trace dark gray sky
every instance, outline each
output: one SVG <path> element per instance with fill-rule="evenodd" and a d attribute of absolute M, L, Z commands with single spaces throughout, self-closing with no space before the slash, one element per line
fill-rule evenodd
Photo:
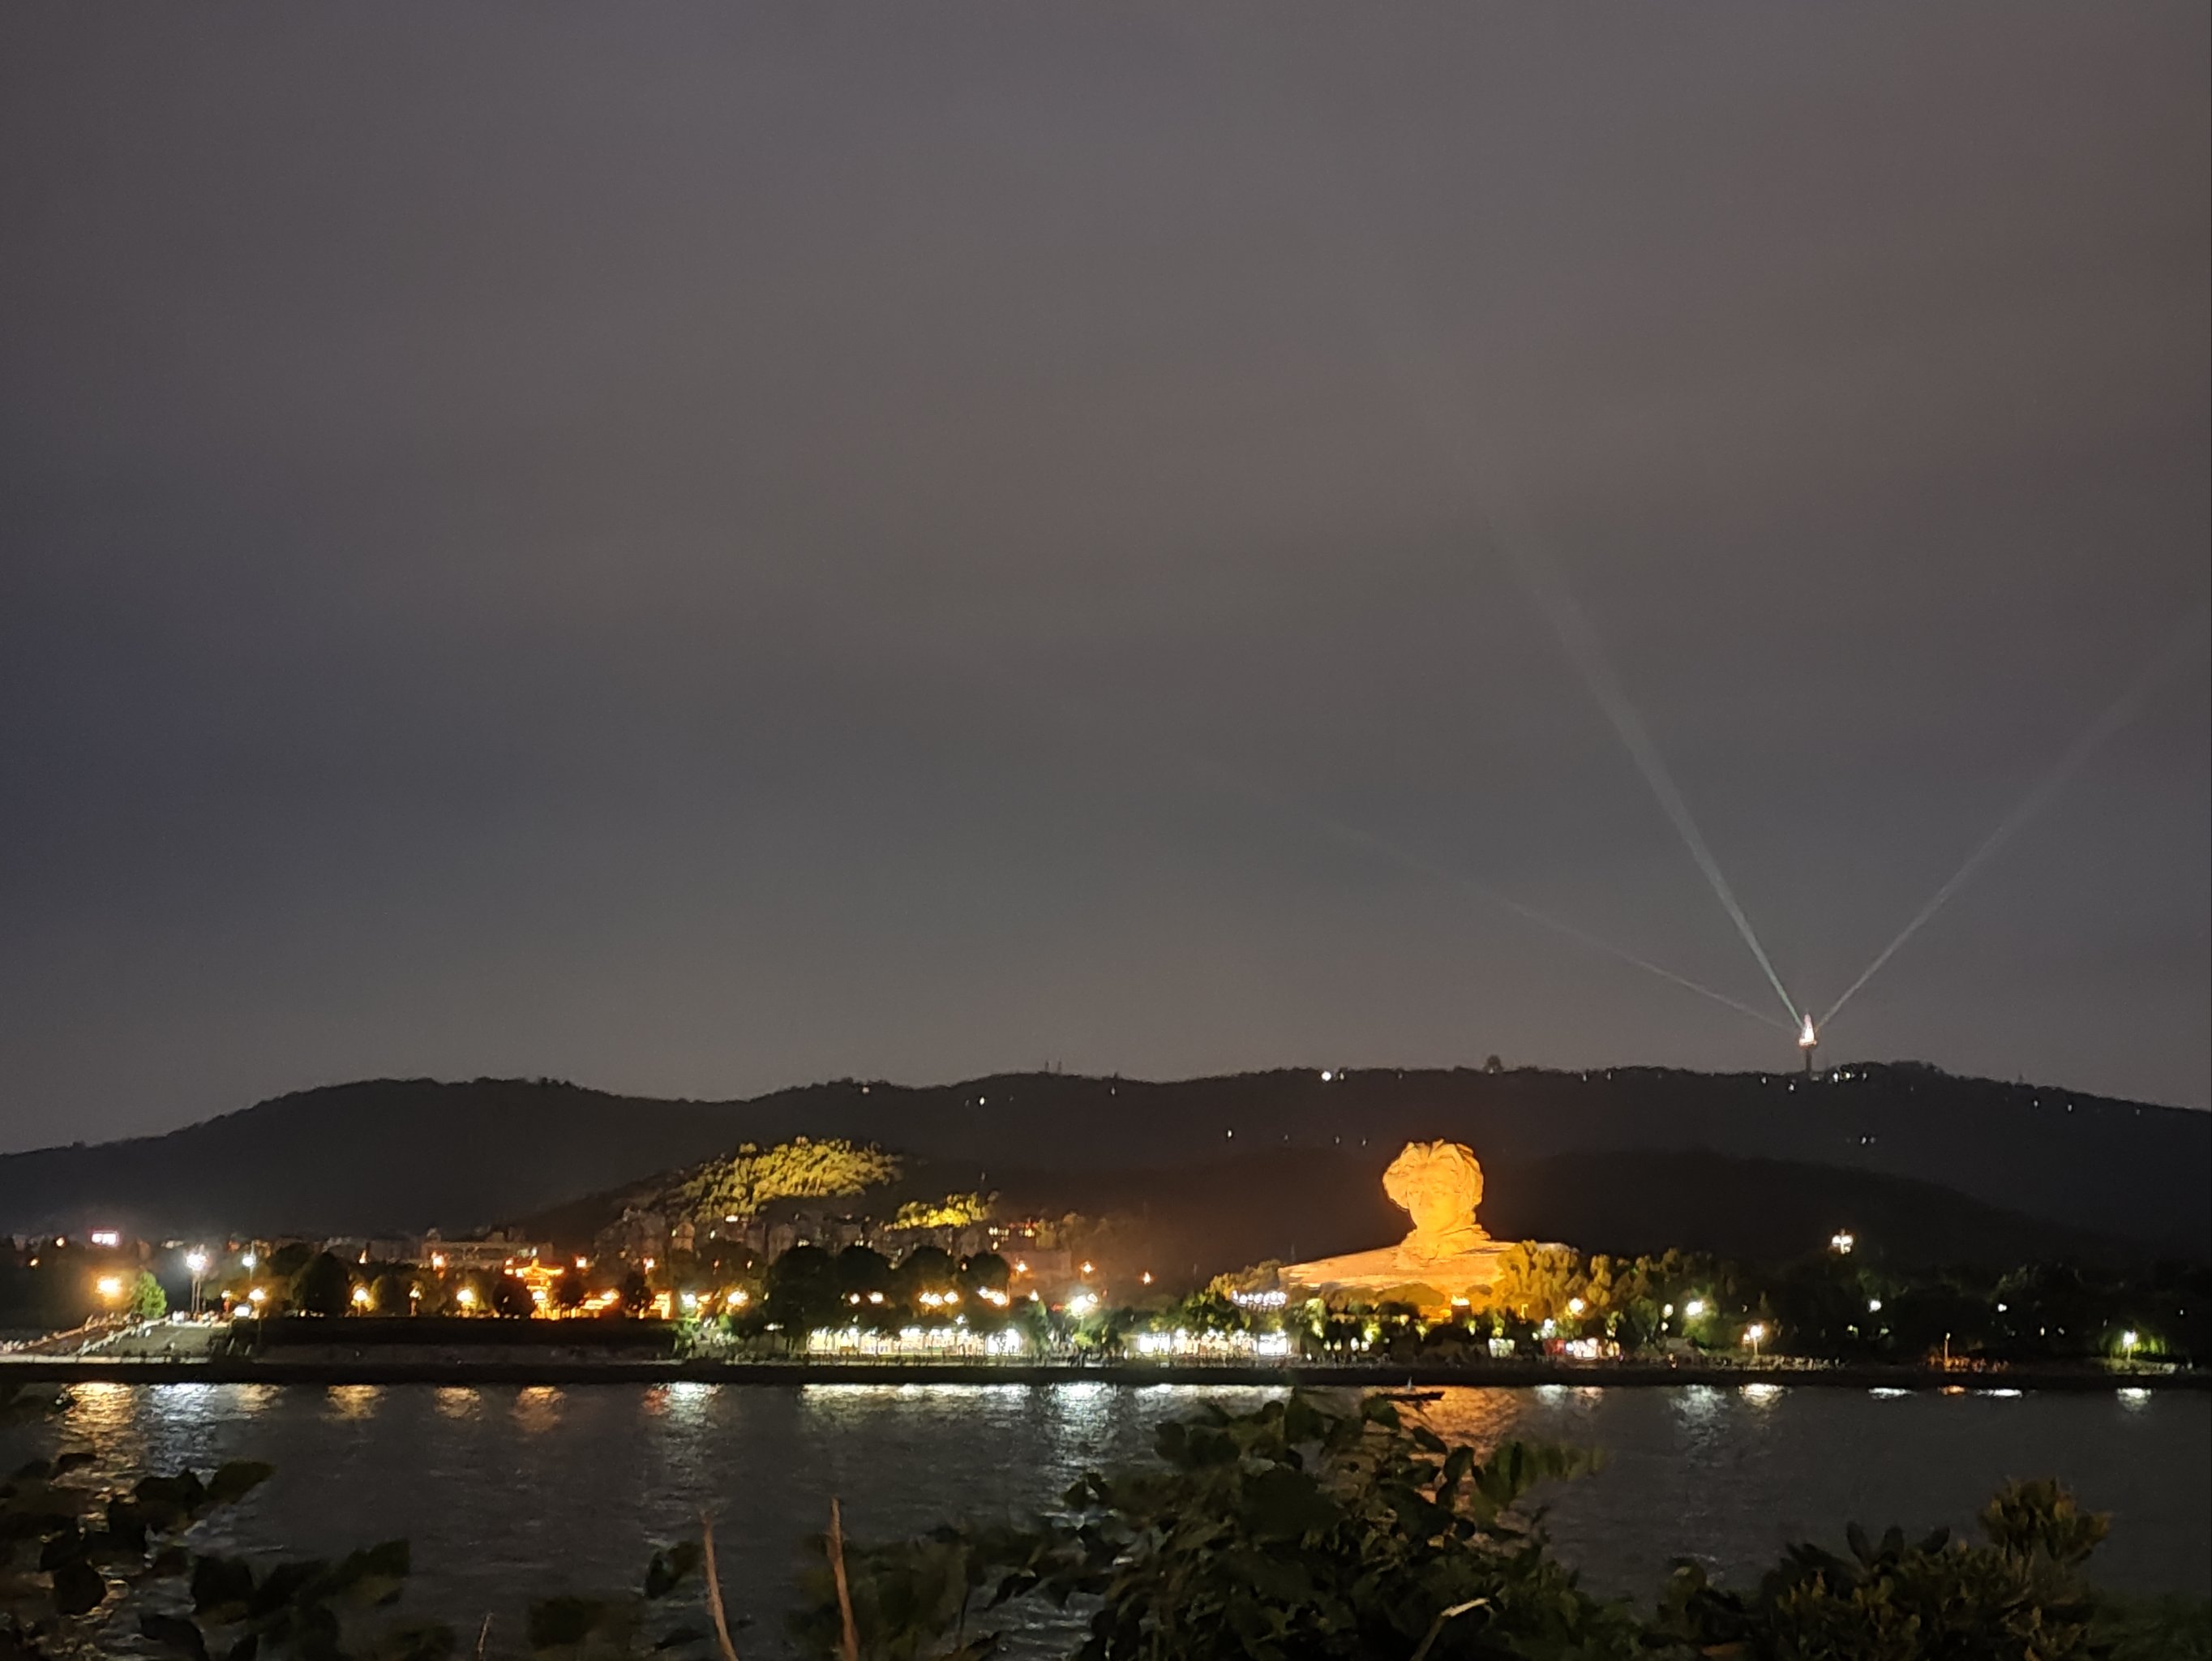
<path fill-rule="evenodd" d="M 1847 1008 L 1824 1049 L 2202 1104 L 2212 1091 L 2212 778 L 2208 778 L 2208 10 L 2178 5 L 1478 9 L 563 6 L 7 7 L 0 30 L 0 1147 L 160 1129 L 289 1088 L 366 1074 L 548 1074 L 630 1090 L 726 1096 L 831 1074 L 930 1080 L 1043 1062 L 1156 1075 L 1294 1063 L 1790 1064 L 1790 1038 L 1440 879 L 1447 869 L 1780 1016 L 1758 970 L 1492 532 L 1501 512 L 1580 605 L 1794 995 L 1824 1008 L 2156 653 L 2174 654 L 2124 727 Z"/>

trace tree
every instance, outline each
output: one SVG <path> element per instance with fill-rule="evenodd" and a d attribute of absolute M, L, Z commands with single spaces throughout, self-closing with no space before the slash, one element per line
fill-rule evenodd
<path fill-rule="evenodd" d="M 1010 1293 L 1012 1269 L 1006 1258 L 994 1250 L 972 1255 L 959 1266 L 958 1283 L 964 1294 L 974 1295 L 989 1292 L 1003 1295 Z"/>
<path fill-rule="evenodd" d="M 856 1295 L 866 1301 L 871 1293 L 888 1297 L 894 1290 L 894 1271 L 889 1259 L 872 1248 L 856 1244 L 840 1250 L 834 1260 L 838 1293 L 848 1301 Z"/>
<path fill-rule="evenodd" d="M 331 1317 L 347 1315 L 351 1306 L 352 1278 L 347 1265 L 329 1252 L 317 1253 L 300 1269 L 291 1286 L 291 1300 L 295 1309 L 306 1313 Z"/>
<path fill-rule="evenodd" d="M 1571 1573 L 1547 1554 L 1540 1529 L 1510 1509 L 1536 1482 L 1586 1469 L 1590 1459 L 1572 1451 L 1506 1443 L 1484 1463 L 1376 1399 L 1346 1414 L 1301 1394 L 1239 1415 L 1216 1408 L 1159 1430 L 1157 1468 L 1112 1475 L 1089 1473 L 1063 1497 L 1068 1515 L 1024 1529 L 940 1529 L 923 1540 L 878 1548 L 845 1547 L 848 1589 L 864 1654 L 930 1656 L 969 1619 L 971 1587 L 996 1585 L 999 1598 L 1035 1597 L 1089 1611 L 1089 1639 L 1081 1653 L 1099 1661 L 1242 1661 L 1252 1656 L 1421 1657 L 1426 1661 L 1522 1655 L 1625 1658 L 1635 1653 L 1635 1624 L 1624 1610 L 1581 1593 Z M 828 1649 L 842 1621 L 831 1574 L 815 1571 L 800 1630 Z M 969 1655 L 987 1652 L 990 1640 L 969 1627 Z"/>
<path fill-rule="evenodd" d="M 890 1226 L 896 1230 L 921 1230 L 966 1227 L 989 1220 L 994 1196 L 972 1192 L 949 1194 L 934 1202 L 909 1201 L 896 1211 Z"/>
<path fill-rule="evenodd" d="M 896 1159 L 877 1147 L 832 1138 L 817 1141 L 802 1136 L 764 1149 L 747 1142 L 724 1158 L 706 1161 L 686 1175 L 665 1198 L 665 1209 L 710 1222 L 751 1216 L 771 1201 L 784 1198 L 821 1198 L 854 1194 L 896 1179 L 899 1168 Z"/>
<path fill-rule="evenodd" d="M 896 1282 L 902 1299 L 918 1308 L 923 1293 L 939 1295 L 957 1290 L 957 1266 L 951 1254 L 934 1245 L 921 1245 L 908 1252 L 897 1266 Z"/>
<path fill-rule="evenodd" d="M 624 1311 L 632 1315 L 642 1314 L 652 1305 L 653 1293 L 645 1274 L 638 1268 L 632 1268 L 625 1273 L 620 1284 L 620 1304 Z"/>
<path fill-rule="evenodd" d="M 1794 1545 L 1752 1594 L 1715 1587 L 1694 1563 L 1678 1568 L 1663 1599 L 1653 1640 L 1672 1640 L 1698 1654 L 1740 1656 L 1749 1661 L 1802 1658 L 1912 1657 L 1917 1661 L 2089 1661 L 2112 1653 L 2093 1632 L 2096 1603 L 2081 1571 L 2110 1526 L 2104 1515 L 2083 1512 L 2055 1482 L 2024 1482 L 2008 1485 L 1980 1514 L 1987 1546 L 1954 1542 L 1945 1529 L 1909 1545 L 1902 1530 L 1893 1528 L 1876 1543 L 1855 1524 L 1847 1530 L 1848 1556 L 1808 1544 Z"/>
<path fill-rule="evenodd" d="M 127 1311 L 131 1319 L 139 1322 L 149 1322 L 160 1319 L 167 1314 L 168 1305 L 166 1293 L 156 1278 L 148 1271 L 142 1269 L 137 1275 L 132 1283 L 127 1305 Z"/>
<path fill-rule="evenodd" d="M 491 1310 L 497 1316 L 511 1318 L 522 1318 L 533 1316 L 537 1307 L 527 1286 L 516 1275 L 503 1274 L 496 1277 L 491 1291 Z"/>
<path fill-rule="evenodd" d="M 414 1313 L 416 1300 L 413 1295 L 415 1285 L 412 1276 L 403 1269 L 392 1265 L 381 1269 L 370 1282 L 370 1308 L 376 1315 L 403 1317 Z"/>
<path fill-rule="evenodd" d="M 303 1242 L 293 1241 L 279 1247 L 269 1257 L 266 1266 L 268 1274 L 273 1278 L 288 1282 L 295 1279 L 316 1254 L 315 1248 Z"/>
<path fill-rule="evenodd" d="M 785 1252 L 770 1265 L 765 1277 L 764 1309 L 767 1319 L 802 1342 L 805 1334 L 837 1320 L 847 1307 L 841 1293 L 835 1260 L 818 1246 L 801 1245 Z"/>

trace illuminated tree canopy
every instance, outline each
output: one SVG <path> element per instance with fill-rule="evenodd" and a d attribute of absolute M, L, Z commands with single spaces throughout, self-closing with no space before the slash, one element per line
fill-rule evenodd
<path fill-rule="evenodd" d="M 970 1192 L 950 1194 L 937 1201 L 910 1201 L 901 1207 L 890 1225 L 895 1229 L 915 1230 L 964 1227 L 990 1220 L 994 1196 Z"/>
<path fill-rule="evenodd" d="M 683 1214 L 713 1220 L 750 1217 L 772 1201 L 787 1198 L 820 1198 L 856 1194 L 896 1179 L 900 1171 L 896 1159 L 878 1147 L 839 1139 L 813 1140 L 801 1136 L 766 1148 L 747 1142 L 726 1156 L 707 1161 L 690 1172 L 672 1195 L 672 1208 Z"/>

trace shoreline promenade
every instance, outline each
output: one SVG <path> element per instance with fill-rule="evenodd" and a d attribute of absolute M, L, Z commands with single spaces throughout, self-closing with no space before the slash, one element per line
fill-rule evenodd
<path fill-rule="evenodd" d="M 1263 1363 L 1204 1364 L 1122 1361 L 1093 1364 L 928 1360 L 825 1361 L 504 1355 L 464 1358 L 325 1354 L 283 1358 L 140 1359 L 98 1354 L 0 1359 L 0 1382 L 16 1384 L 625 1384 L 1036 1386 L 1090 1382 L 1130 1387 L 1164 1385 L 1294 1388 L 1642 1388 L 1701 1385 L 1914 1390 L 2198 1391 L 2212 1390 L 2212 1374 L 2196 1370 L 2120 1372 L 2085 1367 L 2020 1367 L 1967 1370 L 1862 1365 L 1774 1366 L 1498 1360 L 1463 1365 Z"/>

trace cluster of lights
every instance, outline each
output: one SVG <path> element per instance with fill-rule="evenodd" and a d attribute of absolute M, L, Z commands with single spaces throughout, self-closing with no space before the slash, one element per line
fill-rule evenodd
<path fill-rule="evenodd" d="M 1259 1292 L 1235 1292 L 1231 1293 L 1231 1301 L 1240 1307 L 1261 1309 L 1280 1309 L 1286 1306 L 1288 1300 L 1287 1293 L 1279 1290 Z"/>
<path fill-rule="evenodd" d="M 963 1326 L 930 1328 L 909 1325 L 891 1337 L 853 1328 L 814 1330 L 808 1336 L 809 1354 L 896 1354 L 912 1352 L 996 1357 L 1013 1357 L 1024 1354 L 1026 1346 L 1020 1335 L 1008 1331 L 985 1335 Z"/>
<path fill-rule="evenodd" d="M 1290 1354 L 1290 1338 L 1283 1333 L 1267 1334 L 1198 1332 L 1178 1329 L 1170 1332 L 1150 1331 L 1137 1335 L 1133 1344 L 1139 1354 L 1154 1358 L 1193 1355 L 1213 1358 L 1226 1356 L 1250 1356 L 1272 1359 L 1285 1357 Z"/>

